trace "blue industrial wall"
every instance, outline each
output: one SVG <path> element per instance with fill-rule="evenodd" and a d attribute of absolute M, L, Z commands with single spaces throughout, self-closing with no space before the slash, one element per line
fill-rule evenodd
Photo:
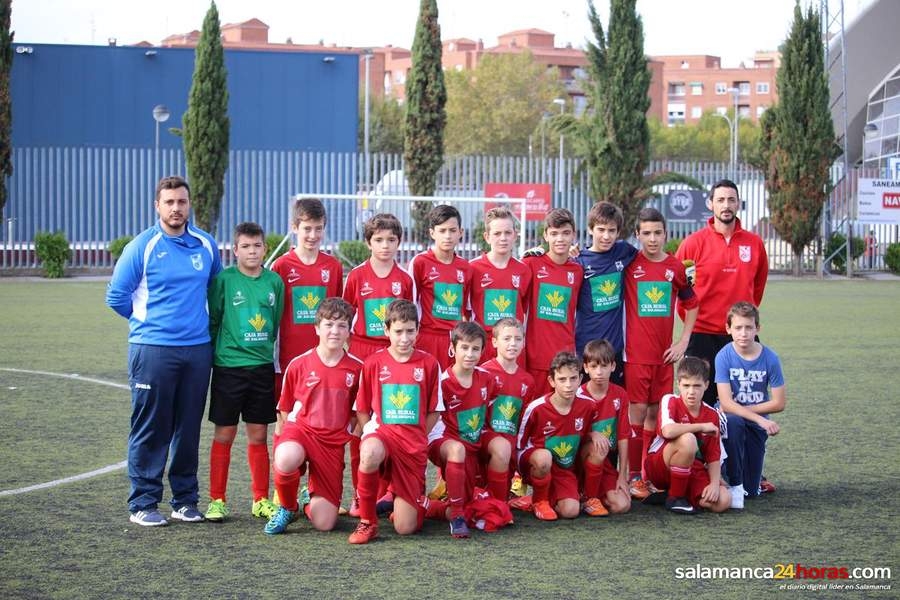
<path fill-rule="evenodd" d="M 30 53 L 15 53 L 11 78 L 13 113 L 13 147 L 153 147 L 156 134 L 152 108 L 160 103 L 169 107 L 171 118 L 160 127 L 160 148 L 180 148 L 181 139 L 168 133 L 168 127 L 181 127 L 181 118 L 186 108 L 193 70 L 194 50 L 186 49 L 28 44 L 14 46 L 32 49 Z M 357 145 L 358 101 L 358 56 L 345 54 L 226 50 L 232 149 L 353 152 Z"/>

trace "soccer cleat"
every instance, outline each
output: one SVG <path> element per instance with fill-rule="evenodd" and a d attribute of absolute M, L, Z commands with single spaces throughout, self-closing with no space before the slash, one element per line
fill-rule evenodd
<path fill-rule="evenodd" d="M 283 533 L 289 524 L 296 520 L 298 512 L 288 510 L 282 506 L 278 508 L 274 515 L 268 521 L 264 528 L 264 533 L 271 535 L 275 535 Z"/>
<path fill-rule="evenodd" d="M 685 497 L 668 497 L 665 503 L 665 506 L 667 510 L 680 514 L 695 514 L 698 512 L 695 507 L 691 505 Z"/>
<path fill-rule="evenodd" d="M 658 491 L 650 494 L 642 500 L 642 504 L 650 506 L 663 506 L 668 496 L 667 491 Z"/>
<path fill-rule="evenodd" d="M 514 495 L 518 497 L 522 497 L 527 495 L 527 486 L 522 479 L 520 475 L 516 474 L 513 478 L 511 483 L 510 492 Z"/>
<path fill-rule="evenodd" d="M 525 511 L 531 511 L 533 506 L 532 501 L 532 495 L 526 495 L 520 497 L 518 496 L 513 498 L 508 501 L 508 503 L 511 509 Z"/>
<path fill-rule="evenodd" d="M 544 501 L 535 502 L 532 507 L 533 514 L 538 519 L 544 521 L 554 521 L 558 519 L 558 516 L 556 512 L 550 505 L 548 501 L 544 500 Z"/>
<path fill-rule="evenodd" d="M 207 521 L 216 522 L 223 522 L 227 516 L 229 511 L 225 502 L 223 499 L 213 499 L 209 504 L 204 516 Z"/>
<path fill-rule="evenodd" d="M 394 508 L 394 494 L 388 490 L 376 503 L 376 514 L 380 516 L 392 513 Z"/>
<path fill-rule="evenodd" d="M 776 486 L 767 479 L 763 477 L 760 483 L 759 493 L 761 494 L 770 493 L 774 493 L 776 490 Z"/>
<path fill-rule="evenodd" d="M 267 498 L 262 498 L 255 501 L 252 506 L 252 512 L 253 516 L 267 519 L 271 519 L 276 514 L 278 507 L 272 501 Z"/>
<path fill-rule="evenodd" d="M 448 497 L 446 482 L 442 477 L 436 483 L 433 489 L 427 495 L 429 499 L 434 500 L 444 500 Z"/>
<path fill-rule="evenodd" d="M 185 504 L 172 511 L 171 518 L 185 522 L 194 523 L 204 521 L 204 517 L 197 509 L 195 505 L 191 505 Z"/>
<path fill-rule="evenodd" d="M 651 491 L 645 481 L 639 478 L 636 478 L 630 481 L 630 493 L 632 497 L 639 500 L 643 500 L 651 494 Z"/>
<path fill-rule="evenodd" d="M 359 518 L 360 514 L 360 510 L 358 497 L 354 496 L 353 500 L 348 511 L 348 515 L 355 518 Z"/>
<path fill-rule="evenodd" d="M 593 517 L 603 517 L 608 515 L 609 513 L 608 509 L 604 506 L 601 500 L 597 498 L 589 498 L 582 503 L 582 511 L 585 515 Z"/>
<path fill-rule="evenodd" d="M 348 540 L 350 544 L 366 544 L 378 537 L 378 528 L 377 524 L 360 521 L 355 531 L 349 536 Z"/>
<path fill-rule="evenodd" d="M 743 485 L 739 485 L 737 486 L 733 486 L 729 488 L 731 494 L 731 498 L 730 509 L 741 510 L 744 508 L 744 503 L 745 493 Z"/>
<path fill-rule="evenodd" d="M 459 515 L 450 520 L 450 533 L 453 538 L 462 539 L 470 537 L 470 531 L 463 516 Z"/>
<path fill-rule="evenodd" d="M 129 518 L 130 522 L 146 527 L 165 526 L 169 524 L 168 522 L 157 509 L 144 510 L 140 510 L 130 514 Z"/>

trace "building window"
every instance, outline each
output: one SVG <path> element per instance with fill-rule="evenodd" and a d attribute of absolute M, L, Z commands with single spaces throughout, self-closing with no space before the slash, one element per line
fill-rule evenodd
<path fill-rule="evenodd" d="M 699 96 L 703 94 L 703 87 L 702 83 L 691 83 L 691 95 L 695 96 Z"/>
<path fill-rule="evenodd" d="M 756 82 L 756 94 L 769 94 L 769 82 Z"/>
<path fill-rule="evenodd" d="M 668 125 L 671 126 L 685 123 L 685 112 L 686 108 L 684 103 L 670 103 L 667 110 L 668 116 Z"/>
<path fill-rule="evenodd" d="M 695 119 L 698 119 L 702 117 L 702 107 L 698 106 L 695 106 L 691 108 L 691 117 Z"/>
<path fill-rule="evenodd" d="M 674 83 L 668 83 L 668 94 L 671 96 L 685 96 L 685 87 L 684 83 L 680 82 Z"/>
<path fill-rule="evenodd" d="M 715 85 L 715 94 L 718 95 L 722 95 L 726 94 L 727 90 L 727 86 L 726 83 L 722 82 L 717 82 Z"/>
<path fill-rule="evenodd" d="M 760 118 L 767 109 L 767 106 L 757 106 L 756 113 L 757 118 Z"/>
<path fill-rule="evenodd" d="M 749 95 L 751 89 L 750 82 L 742 81 L 737 83 L 737 87 L 740 95 L 744 96 L 745 95 Z"/>
<path fill-rule="evenodd" d="M 738 114 L 740 118 L 750 118 L 751 114 L 751 110 L 749 105 L 739 105 L 738 110 Z"/>

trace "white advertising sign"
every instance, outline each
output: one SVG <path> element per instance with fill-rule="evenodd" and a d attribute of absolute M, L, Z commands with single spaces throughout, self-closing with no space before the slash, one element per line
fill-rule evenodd
<path fill-rule="evenodd" d="M 876 179 L 866 179 L 860 178 L 858 183 L 857 206 L 857 218 L 860 223 L 880 223 L 900 225 L 900 180 Z"/>

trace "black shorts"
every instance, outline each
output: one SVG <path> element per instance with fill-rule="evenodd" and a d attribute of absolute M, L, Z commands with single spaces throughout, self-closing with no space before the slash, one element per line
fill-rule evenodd
<path fill-rule="evenodd" d="M 274 398 L 274 368 L 272 364 L 258 366 L 234 368 L 214 366 L 212 371 L 211 398 L 209 412 L 209 420 L 218 426 L 236 426 L 242 416 L 245 423 L 260 424 L 268 424 L 276 422 L 276 404 Z"/>

